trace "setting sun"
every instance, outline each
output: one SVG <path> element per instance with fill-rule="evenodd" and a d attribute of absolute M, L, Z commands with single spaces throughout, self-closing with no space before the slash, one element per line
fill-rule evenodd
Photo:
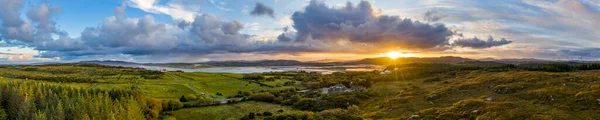
<path fill-rule="evenodd" d="M 398 52 L 394 51 L 392 51 L 387 53 L 384 55 L 390 58 L 395 59 L 399 57 L 401 57 L 402 54 Z"/>
<path fill-rule="evenodd" d="M 417 55 L 409 53 L 404 53 L 396 51 L 391 51 L 382 55 L 383 56 L 388 57 L 394 59 L 401 57 L 414 57 Z"/>

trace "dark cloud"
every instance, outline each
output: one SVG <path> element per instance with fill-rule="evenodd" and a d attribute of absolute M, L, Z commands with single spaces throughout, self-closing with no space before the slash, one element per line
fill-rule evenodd
<path fill-rule="evenodd" d="M 441 14 L 441 12 L 440 14 L 438 10 L 428 10 L 424 15 L 424 20 L 427 21 L 432 22 L 436 22 L 440 20 L 446 16 L 444 15 Z"/>
<path fill-rule="evenodd" d="M 319 1 L 313 0 L 309 4 L 303 11 L 295 12 L 292 17 L 294 22 L 293 26 L 297 32 L 295 33 L 294 41 L 301 42 L 312 39 L 326 41 L 333 41 L 341 39 L 347 39 L 353 42 L 378 45 L 385 44 L 390 44 L 405 48 L 414 49 L 429 49 L 442 46 L 447 45 L 450 37 L 455 33 L 442 24 L 431 24 L 414 21 L 410 19 L 403 19 L 397 16 L 377 15 L 379 11 L 374 10 L 374 7 L 367 1 L 362 1 L 356 6 L 349 2 L 344 7 L 338 8 L 329 7 L 324 3 Z M 291 35 L 284 33 L 278 37 L 280 41 L 289 41 Z"/>
<path fill-rule="evenodd" d="M 593 48 L 558 48 L 560 49 L 554 48 L 542 49 L 538 49 L 532 54 L 528 57 L 544 58 L 550 60 L 577 60 L 592 61 L 596 61 L 600 60 L 600 48 L 595 47 Z"/>
<path fill-rule="evenodd" d="M 270 7 L 267 6 L 260 2 L 257 2 L 254 8 L 250 13 L 251 15 L 256 16 L 260 16 L 267 15 L 271 17 L 274 17 L 274 10 Z"/>
<path fill-rule="evenodd" d="M 600 57 L 600 48 L 582 48 L 580 49 L 571 49 L 561 50 L 557 53 L 559 53 L 559 55 L 568 56 L 572 58 L 579 59 L 591 59 L 589 58 L 595 59 L 599 59 Z"/>
<path fill-rule="evenodd" d="M 512 41 L 507 40 L 503 38 L 502 38 L 499 40 L 494 40 L 494 38 L 490 36 L 489 36 L 487 40 L 483 40 L 476 37 L 473 38 L 459 39 L 455 41 L 454 41 L 453 45 L 459 46 L 462 47 L 479 48 L 477 49 L 484 48 L 488 48 L 498 46 L 500 46 L 512 43 Z"/>

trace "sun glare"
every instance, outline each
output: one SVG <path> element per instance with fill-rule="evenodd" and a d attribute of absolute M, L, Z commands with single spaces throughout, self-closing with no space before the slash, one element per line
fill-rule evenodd
<path fill-rule="evenodd" d="M 384 55 L 390 58 L 395 59 L 402 56 L 402 54 L 400 52 L 392 51 L 387 53 Z"/>
<path fill-rule="evenodd" d="M 410 53 L 405 53 L 397 51 L 391 51 L 389 52 L 384 54 L 380 54 L 380 56 L 388 57 L 392 59 L 394 59 L 402 57 L 415 57 L 418 55 Z"/>

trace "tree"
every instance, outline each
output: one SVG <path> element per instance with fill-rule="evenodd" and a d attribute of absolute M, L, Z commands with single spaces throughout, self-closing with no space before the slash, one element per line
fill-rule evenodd
<path fill-rule="evenodd" d="M 255 113 L 251 112 L 250 112 L 248 116 L 250 119 L 255 119 Z"/>
<path fill-rule="evenodd" d="M 179 101 L 183 102 L 187 102 L 189 100 L 183 95 L 182 95 L 179 100 Z"/>

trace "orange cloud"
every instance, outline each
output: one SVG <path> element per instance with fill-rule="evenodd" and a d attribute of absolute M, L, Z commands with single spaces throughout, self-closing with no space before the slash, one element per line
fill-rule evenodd
<path fill-rule="evenodd" d="M 16 62 L 23 61 L 27 61 L 32 59 L 33 57 L 33 55 L 31 54 L 17 54 L 15 55 L 9 55 L 7 59 L 9 61 Z"/>

